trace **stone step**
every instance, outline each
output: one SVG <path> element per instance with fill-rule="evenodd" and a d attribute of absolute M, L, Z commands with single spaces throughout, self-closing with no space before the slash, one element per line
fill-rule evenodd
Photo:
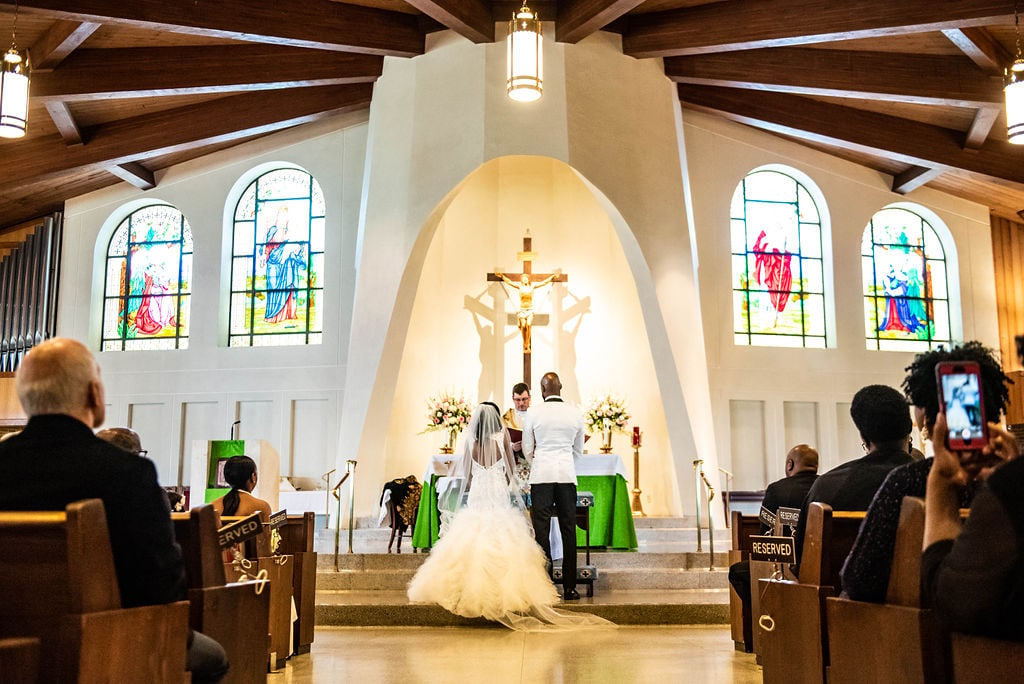
<path fill-rule="evenodd" d="M 710 571 L 702 570 L 697 571 L 665 568 L 644 570 L 636 569 L 605 569 L 598 567 L 598 578 L 595 584 L 595 591 L 622 590 L 728 589 L 727 569 Z M 412 570 L 390 570 L 378 572 L 343 571 L 318 573 L 317 580 L 318 591 L 402 591 L 416 573 Z"/>
<path fill-rule="evenodd" d="M 636 552 L 592 551 L 590 555 L 591 564 L 601 569 L 635 569 L 642 570 L 660 568 L 664 569 L 699 570 L 706 571 L 711 568 L 709 553 L 676 552 L 642 554 Z M 415 571 L 429 554 L 423 553 L 381 554 L 383 553 L 349 554 L 338 555 L 338 570 L 345 571 L 371 572 L 401 570 Z M 322 571 L 329 572 L 334 570 L 334 554 L 318 554 L 318 568 Z M 728 567 L 728 557 L 726 552 L 716 552 L 714 567 L 721 569 Z M 580 550 L 579 562 L 584 563 L 585 553 Z"/>
<path fill-rule="evenodd" d="M 595 596 L 568 603 L 558 603 L 557 609 L 582 611 L 598 615 L 618 624 L 727 624 L 729 620 L 728 589 L 637 590 L 623 591 L 595 589 Z M 404 591 L 318 591 L 316 613 L 317 626 L 339 625 L 350 626 L 460 626 L 493 624 L 481 618 L 464 618 L 452 614 L 438 606 L 409 604 Z"/>
<path fill-rule="evenodd" d="M 589 562 L 598 569 L 597 589 L 636 590 L 722 589 L 728 588 L 726 554 L 716 554 L 716 568 L 708 568 L 709 554 L 669 553 L 663 554 L 611 553 L 593 553 Z M 317 585 L 320 591 L 399 591 L 405 588 L 427 555 L 423 554 L 347 554 L 338 558 L 338 569 L 334 568 L 333 557 L 326 560 L 320 555 Z M 584 563 L 585 558 L 581 556 L 580 562 Z"/>
<path fill-rule="evenodd" d="M 637 550 L 641 552 L 665 552 L 669 551 L 684 552 L 697 552 L 697 534 L 695 528 L 655 527 L 653 528 L 636 528 L 638 546 Z M 390 530 L 385 528 L 354 529 L 353 538 L 353 553 L 383 553 L 387 552 Z M 320 554 L 333 556 L 335 545 L 333 530 L 329 536 L 318 536 L 314 546 Z M 731 545 L 731 537 L 727 530 L 721 531 L 715 530 L 714 545 L 716 551 L 727 551 Z M 339 554 L 345 554 L 348 550 L 348 537 L 347 530 L 343 530 L 338 542 Z M 701 549 L 706 552 L 710 549 L 712 541 L 709 537 L 707 530 L 701 530 Z M 412 553 L 411 537 L 407 536 L 402 539 L 402 550 L 406 553 Z M 398 549 L 396 541 L 392 549 Z"/>

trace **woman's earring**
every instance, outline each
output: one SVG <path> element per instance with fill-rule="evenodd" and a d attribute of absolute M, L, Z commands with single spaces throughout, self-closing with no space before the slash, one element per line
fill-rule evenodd
<path fill-rule="evenodd" d="M 862 442 L 862 448 L 865 453 L 868 453 L 869 449 L 869 448 L 866 442 Z"/>

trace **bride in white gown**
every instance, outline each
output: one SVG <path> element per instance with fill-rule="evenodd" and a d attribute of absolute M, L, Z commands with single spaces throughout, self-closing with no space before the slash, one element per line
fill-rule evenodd
<path fill-rule="evenodd" d="M 552 607 L 558 600 L 558 594 L 547 572 L 544 553 L 534 539 L 532 527 L 528 521 L 512 458 L 511 444 L 494 404 L 481 404 L 474 412 L 458 459 L 451 470 L 453 480 L 445 492 L 439 488 L 439 511 L 441 515 L 441 537 L 409 584 L 408 595 L 412 602 L 438 604 L 455 614 L 467 617 L 485 617 L 517 630 L 543 630 L 592 626 L 612 626 L 610 622 L 589 614 L 557 610 Z"/>

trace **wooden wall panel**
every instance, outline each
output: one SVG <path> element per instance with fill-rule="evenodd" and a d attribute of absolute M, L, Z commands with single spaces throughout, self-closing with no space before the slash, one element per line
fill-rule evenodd
<path fill-rule="evenodd" d="M 1004 370 L 1015 380 L 1015 386 L 1011 388 L 1007 419 L 1009 424 L 1024 423 L 1024 375 L 1020 361 L 1017 357 L 1014 339 L 1016 335 L 1024 335 L 1024 224 L 995 216 L 991 216 L 991 223 L 997 311 L 999 328 L 999 349 Z"/>
<path fill-rule="evenodd" d="M 999 347 L 1004 371 L 1021 370 L 1022 366 L 1017 358 L 1014 343 L 1014 335 L 1024 334 L 1024 224 L 993 216 L 991 220 L 996 294 L 999 329 Z"/>

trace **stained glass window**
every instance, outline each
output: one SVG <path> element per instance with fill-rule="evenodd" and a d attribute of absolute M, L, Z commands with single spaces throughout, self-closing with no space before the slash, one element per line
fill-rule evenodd
<path fill-rule="evenodd" d="M 888 207 L 876 213 L 865 229 L 862 240 L 862 262 L 867 348 L 876 350 L 919 351 L 951 344 L 949 295 L 945 251 L 937 233 L 924 217 L 906 208 Z"/>
<path fill-rule="evenodd" d="M 824 348 L 827 344 L 825 294 L 821 220 L 817 206 L 804 185 L 785 173 L 766 169 L 753 171 L 742 180 L 732 198 L 730 216 L 733 291 L 734 341 L 737 345 L 808 347 Z"/>
<path fill-rule="evenodd" d="M 324 265 L 325 203 L 320 186 L 310 174 L 299 169 L 286 168 L 265 173 L 252 182 L 241 195 L 234 212 L 229 313 L 229 346 L 272 346 L 322 343 L 322 282 Z"/>
<path fill-rule="evenodd" d="M 134 211 L 117 226 L 109 242 L 105 264 L 104 297 L 101 351 L 127 350 L 187 349 L 193 243 L 189 224 L 181 212 L 169 205 L 150 205 Z"/>

